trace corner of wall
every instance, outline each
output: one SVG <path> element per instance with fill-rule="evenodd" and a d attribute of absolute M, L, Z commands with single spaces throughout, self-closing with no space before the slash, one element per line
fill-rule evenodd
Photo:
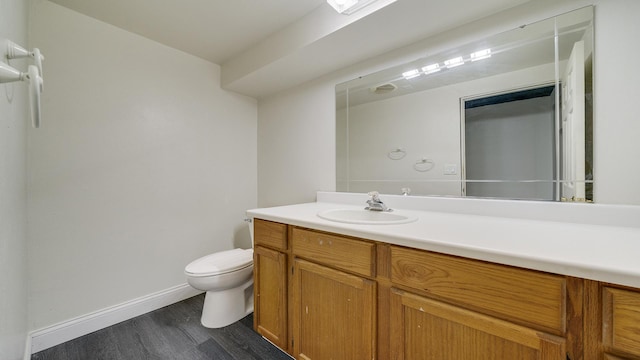
<path fill-rule="evenodd" d="M 0 86 L 0 153 L 0 169 L 3 179 L 0 183 L 0 246 L 0 282 L 1 286 L 0 315 L 0 358 L 10 360 L 22 359 L 25 351 L 25 340 L 28 328 L 27 289 L 27 235 L 26 210 L 27 204 L 26 181 L 26 156 L 27 140 L 26 127 L 28 116 L 26 97 L 26 87 L 19 83 L 10 83 Z M 23 0 L 0 0 L 0 44 L 4 45 L 4 40 L 7 39 L 26 46 L 28 21 L 27 2 Z M 24 72 L 24 63 L 16 61 L 9 64 Z M 0 54 L 2 61 L 6 61 L 6 49 L 1 49 Z"/>

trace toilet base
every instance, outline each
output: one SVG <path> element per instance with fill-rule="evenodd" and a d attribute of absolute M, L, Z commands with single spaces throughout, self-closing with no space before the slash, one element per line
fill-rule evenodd
<path fill-rule="evenodd" d="M 238 287 L 220 291 L 207 291 L 205 297 L 201 320 L 203 326 L 209 328 L 220 328 L 231 324 L 239 320 L 253 312 L 254 308 L 253 295 L 253 279 L 250 280 Z"/>

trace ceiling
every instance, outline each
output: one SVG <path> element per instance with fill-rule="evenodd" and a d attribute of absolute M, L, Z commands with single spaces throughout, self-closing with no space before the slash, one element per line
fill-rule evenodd
<path fill-rule="evenodd" d="M 235 55 L 252 46 L 271 34 L 297 20 L 325 2 L 324 0 L 106 0 L 50 0 L 50 1 L 110 24 L 218 64 L 224 63 Z"/>
<path fill-rule="evenodd" d="M 381 0 L 350 16 L 338 14 L 323 0 L 48 0 L 86 15 L 220 65 L 223 88 L 259 98 L 296 85 L 455 27 L 530 1 L 520 0 Z"/>

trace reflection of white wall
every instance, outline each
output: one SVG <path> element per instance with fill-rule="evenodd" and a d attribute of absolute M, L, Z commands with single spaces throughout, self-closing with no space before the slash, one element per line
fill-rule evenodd
<path fill-rule="evenodd" d="M 459 100 L 454 89 L 447 88 L 421 92 L 356 106 L 349 108 L 349 148 L 350 180 L 351 190 L 357 191 L 366 185 L 367 189 L 399 194 L 402 187 L 410 187 L 406 181 L 414 182 L 412 189 L 414 194 L 450 194 L 450 190 L 459 194 L 459 184 L 452 189 L 450 184 L 436 183 L 418 188 L 415 182 L 422 180 L 459 180 L 459 175 L 444 177 L 443 172 L 443 164 L 447 163 L 456 164 L 460 163 L 459 148 Z M 435 164 L 432 170 L 425 172 L 419 172 L 413 169 L 413 165 L 422 158 L 432 159 Z M 392 160 L 387 157 L 388 152 L 396 148 L 404 148 L 407 154 L 402 160 Z"/>
<path fill-rule="evenodd" d="M 432 195 L 461 195 L 461 180 L 460 109 L 460 98 L 518 89 L 538 84 L 545 84 L 554 80 L 554 64 L 547 64 L 509 73 L 391 98 L 350 107 L 348 115 L 349 191 L 365 192 L 374 189 L 385 193 L 400 194 L 401 188 L 410 187 L 413 194 Z M 426 172 L 415 171 L 413 165 L 422 158 L 432 159 L 435 163 L 433 169 Z M 395 148 L 404 148 L 407 152 L 407 156 L 400 160 L 390 160 L 386 153 Z M 444 164 L 455 164 L 458 170 L 456 175 L 444 175 Z M 339 156 L 338 163 L 347 163 L 341 159 L 345 156 Z"/>
<path fill-rule="evenodd" d="M 555 127 L 554 94 L 549 96 L 473 108 L 465 110 L 465 167 L 467 180 L 544 180 L 548 182 L 533 182 L 525 183 L 509 182 L 501 183 L 467 182 L 465 195 L 472 196 L 529 199 L 554 200 L 554 185 L 550 182 L 554 179 L 555 153 L 554 139 Z"/>

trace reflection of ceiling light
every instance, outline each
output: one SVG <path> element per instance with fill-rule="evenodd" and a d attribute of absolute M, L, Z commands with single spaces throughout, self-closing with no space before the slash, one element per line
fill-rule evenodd
<path fill-rule="evenodd" d="M 359 10 L 372 3 L 377 0 L 327 0 L 327 4 L 328 3 L 339 13 L 348 15 L 358 10 Z"/>
<path fill-rule="evenodd" d="M 436 64 L 429 65 L 422 68 L 422 71 L 426 74 L 431 74 L 437 72 L 441 70 L 438 63 L 434 63 Z"/>
<path fill-rule="evenodd" d="M 471 56 L 471 61 L 475 61 L 490 58 L 491 56 L 491 49 L 485 49 L 472 53 Z"/>
<path fill-rule="evenodd" d="M 465 64 L 464 63 L 464 61 L 462 57 L 457 57 L 445 61 L 444 63 L 447 68 L 451 68 Z"/>
<path fill-rule="evenodd" d="M 386 84 L 379 85 L 375 87 L 370 88 L 370 92 L 374 93 L 375 94 L 384 94 L 389 93 L 394 91 L 398 88 L 395 84 L 391 83 L 384 83 Z"/>
<path fill-rule="evenodd" d="M 408 80 L 416 77 L 420 75 L 420 71 L 418 69 L 414 69 L 406 72 L 403 72 L 402 75 L 404 78 Z"/>

